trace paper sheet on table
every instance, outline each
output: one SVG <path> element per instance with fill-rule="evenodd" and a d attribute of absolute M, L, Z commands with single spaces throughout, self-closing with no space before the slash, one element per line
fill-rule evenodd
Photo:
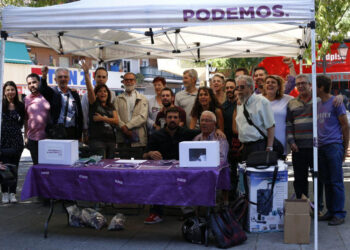
<path fill-rule="evenodd" d="M 164 165 L 166 166 L 162 165 L 164 166 L 160 165 L 141 165 L 136 169 L 139 170 L 167 170 L 171 168 L 173 166 L 171 165 Z"/>
<path fill-rule="evenodd" d="M 109 164 L 103 167 L 105 168 L 120 169 L 132 169 L 136 168 L 136 165 L 132 164 Z"/>
<path fill-rule="evenodd" d="M 116 163 L 121 164 L 133 164 L 138 165 L 136 164 L 141 164 L 147 161 L 148 160 L 131 160 L 125 159 L 122 159 L 115 161 Z"/>

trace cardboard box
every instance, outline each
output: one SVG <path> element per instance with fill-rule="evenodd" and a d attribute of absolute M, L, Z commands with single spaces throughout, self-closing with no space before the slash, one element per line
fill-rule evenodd
<path fill-rule="evenodd" d="M 78 140 L 58 140 L 46 139 L 44 140 L 40 140 L 38 146 L 39 154 L 39 158 L 38 160 L 39 164 L 51 164 L 70 165 L 74 164 L 79 158 Z"/>
<path fill-rule="evenodd" d="M 249 204 L 247 220 L 245 224 L 245 229 L 250 232 L 264 232 L 283 231 L 284 225 L 284 201 L 287 197 L 288 193 L 288 174 L 287 167 L 284 163 L 280 162 L 278 168 L 279 168 L 273 192 L 273 197 L 269 199 L 271 191 L 271 185 L 273 177 L 274 166 L 264 169 L 259 170 L 254 168 L 247 167 L 246 169 L 245 164 L 239 164 L 239 192 L 245 193 L 244 182 L 244 173 L 246 170 L 247 178 L 247 182 L 249 190 L 249 200 L 258 204 Z"/>
<path fill-rule="evenodd" d="M 304 199 L 299 199 L 297 200 L 285 200 L 285 213 L 284 236 L 284 242 L 291 244 L 308 244 L 310 241 L 310 231 L 311 219 L 309 209 L 310 211 L 310 206 L 308 200 Z"/>
<path fill-rule="evenodd" d="M 220 164 L 220 145 L 218 141 L 188 141 L 184 142 L 179 142 L 179 167 L 218 167 Z"/>

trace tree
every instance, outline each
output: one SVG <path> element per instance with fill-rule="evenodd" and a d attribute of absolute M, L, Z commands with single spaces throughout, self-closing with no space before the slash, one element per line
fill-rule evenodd
<path fill-rule="evenodd" d="M 66 3 L 69 2 L 74 2 L 71 0 L 0 0 L 0 7 L 4 7 L 10 5 L 19 6 L 38 7 L 48 6 Z M 78 0 L 73 0 L 76 1 Z"/>
<path fill-rule="evenodd" d="M 256 58 L 222 58 L 210 60 L 207 62 L 213 65 L 212 66 L 216 67 L 221 71 L 224 73 L 228 73 L 230 74 L 230 78 L 234 78 L 234 73 L 237 68 L 245 68 L 250 72 L 265 58 L 260 58 L 254 57 Z M 229 72 L 226 71 L 229 70 Z"/>
<path fill-rule="evenodd" d="M 322 57 L 327 54 L 330 50 L 331 42 L 337 42 L 342 43 L 347 36 L 350 31 L 350 0 L 316 0 L 315 3 L 316 37 L 316 41 L 322 45 L 316 48 L 318 57 Z M 304 58 L 310 60 L 311 56 L 311 52 L 310 45 L 305 54 Z"/>
<path fill-rule="evenodd" d="M 11 5 L 15 6 L 34 7 L 41 7 L 54 5 L 66 3 L 70 2 L 79 1 L 77 0 L 0 0 L 0 8 L 2 8 Z M 0 29 L 1 27 L 1 20 L 0 22 Z"/>

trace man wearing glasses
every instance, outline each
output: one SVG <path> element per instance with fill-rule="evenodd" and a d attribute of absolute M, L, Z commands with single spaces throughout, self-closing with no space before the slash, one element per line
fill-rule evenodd
<path fill-rule="evenodd" d="M 125 92 L 117 97 L 114 103 L 114 105 L 117 111 L 119 119 L 119 129 L 117 134 L 117 138 L 119 157 L 125 159 L 135 158 L 136 159 L 142 159 L 144 149 L 147 144 L 147 129 L 146 125 L 148 114 L 148 101 L 144 95 L 135 90 L 136 81 L 136 77 L 134 73 L 129 72 L 124 75 L 123 82 L 125 88 Z"/>
<path fill-rule="evenodd" d="M 229 146 L 227 140 L 224 138 L 219 138 L 216 133 L 216 116 L 213 112 L 209 111 L 203 111 L 200 117 L 200 127 L 201 133 L 194 138 L 193 141 L 219 141 L 220 145 L 220 161 L 223 162 L 227 162 L 227 155 Z"/>
<path fill-rule="evenodd" d="M 309 167 L 311 171 L 313 167 L 313 139 L 312 116 L 312 87 L 311 83 L 306 75 L 298 75 L 296 78 L 296 86 L 300 96 L 289 101 L 287 109 L 287 140 L 292 151 L 292 159 L 294 174 L 294 187 L 297 198 L 301 198 L 302 194 L 308 196 L 308 175 Z"/>
<path fill-rule="evenodd" d="M 287 127 L 287 140 L 290 146 L 292 153 L 292 160 L 294 175 L 294 187 L 297 198 L 301 198 L 302 194 L 308 196 L 308 178 L 309 170 L 313 172 L 313 138 L 312 103 L 312 85 L 307 75 L 301 74 L 296 77 L 296 86 L 299 93 L 299 96 L 289 101 L 287 108 L 287 119 L 286 123 Z M 323 193 L 322 184 L 319 180 L 318 185 L 318 209 L 320 213 L 323 208 Z M 333 105 L 337 107 L 342 104 L 343 99 L 341 95 L 338 96 L 333 99 Z"/>
<path fill-rule="evenodd" d="M 237 111 L 236 120 L 239 140 L 243 143 L 243 148 L 241 152 L 241 159 L 242 161 L 246 160 L 249 154 L 255 151 L 272 151 L 274 136 L 274 124 L 275 124 L 273 112 L 271 108 L 270 103 L 266 98 L 260 95 L 256 95 L 254 92 L 254 81 L 251 76 L 241 75 L 236 80 L 238 97 L 241 104 L 237 106 Z M 260 128 L 267 138 L 267 142 L 256 128 L 248 123 L 247 115 L 257 127 Z"/>

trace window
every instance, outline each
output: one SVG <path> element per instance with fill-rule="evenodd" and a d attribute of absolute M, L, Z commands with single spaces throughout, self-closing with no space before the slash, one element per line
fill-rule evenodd
<path fill-rule="evenodd" d="M 130 72 L 130 61 L 124 60 L 123 63 L 123 72 Z"/>
<path fill-rule="evenodd" d="M 141 63 L 141 67 L 148 67 L 149 65 L 149 59 L 142 59 Z"/>
<path fill-rule="evenodd" d="M 52 55 L 49 55 L 49 64 L 50 66 L 54 66 L 54 60 Z"/>

